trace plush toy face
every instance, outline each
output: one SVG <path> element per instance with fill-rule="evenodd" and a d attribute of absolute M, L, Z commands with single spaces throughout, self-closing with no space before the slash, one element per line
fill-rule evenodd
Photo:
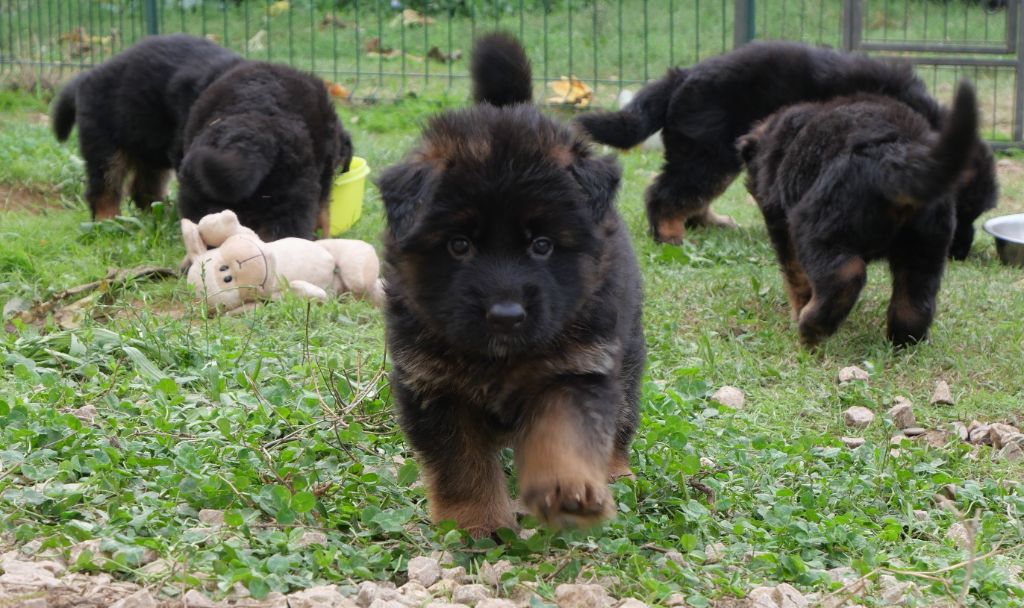
<path fill-rule="evenodd" d="M 193 261 L 189 271 L 188 282 L 195 286 L 199 297 L 204 297 L 211 308 L 230 309 L 273 291 L 276 281 L 273 258 L 259 239 L 240 234 L 227 238 L 220 248 L 208 251 Z"/>

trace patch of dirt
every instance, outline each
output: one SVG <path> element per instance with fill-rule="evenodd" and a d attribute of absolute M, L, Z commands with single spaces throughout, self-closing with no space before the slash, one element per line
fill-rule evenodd
<path fill-rule="evenodd" d="M 23 187 L 0 184 L 0 211 L 26 211 L 32 213 L 38 213 L 48 210 L 62 210 L 67 209 L 56 194 Z"/>

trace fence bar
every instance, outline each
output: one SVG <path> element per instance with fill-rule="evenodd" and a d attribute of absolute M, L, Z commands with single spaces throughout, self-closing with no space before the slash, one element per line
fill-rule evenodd
<path fill-rule="evenodd" d="M 735 0 L 734 16 L 735 22 L 733 42 L 734 47 L 739 47 L 744 45 L 753 40 L 755 36 L 755 17 L 756 13 L 755 0 Z"/>
<path fill-rule="evenodd" d="M 158 0 L 144 0 L 144 10 L 147 28 L 147 33 L 150 35 L 155 35 L 159 34 L 159 19 L 157 5 Z"/>

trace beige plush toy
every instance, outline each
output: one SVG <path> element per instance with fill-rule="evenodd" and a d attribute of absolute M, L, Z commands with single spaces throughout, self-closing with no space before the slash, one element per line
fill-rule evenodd
<path fill-rule="evenodd" d="M 196 290 L 197 296 L 206 300 L 210 311 L 226 311 L 259 299 L 276 297 L 285 285 L 303 297 L 321 299 L 347 292 L 368 299 L 379 307 L 383 301 L 383 285 L 379 275 L 379 263 L 374 247 L 360 240 L 328 239 L 313 241 L 289 237 L 265 244 L 251 229 L 241 226 L 234 211 L 226 210 L 202 218 L 198 224 L 186 219 L 181 220 L 182 234 L 187 253 L 186 262 L 190 263 L 187 280 Z"/>

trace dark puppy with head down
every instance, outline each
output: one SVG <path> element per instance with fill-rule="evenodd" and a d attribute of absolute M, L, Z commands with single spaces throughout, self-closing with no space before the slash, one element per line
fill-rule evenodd
<path fill-rule="evenodd" d="M 753 124 L 788 105 L 860 93 L 886 95 L 904 103 L 922 116 L 934 130 L 942 127 L 946 115 L 908 65 L 896 65 L 858 55 L 847 55 L 790 42 L 755 42 L 687 68 L 670 70 L 665 77 L 643 88 L 622 111 L 588 113 L 577 119 L 596 141 L 620 148 L 630 148 L 662 128 L 666 163 L 645 196 L 651 232 L 657 241 L 680 244 L 687 225 L 700 224 L 734 225 L 731 219 L 711 212 L 710 203 L 727 188 L 742 168 L 733 146 L 736 139 L 749 131 Z M 984 211 L 995 206 L 997 190 L 993 158 L 987 146 L 976 136 L 972 141 L 971 175 L 958 191 L 957 232 L 951 255 L 956 258 L 966 257 L 974 237 L 973 221 Z"/>
<path fill-rule="evenodd" d="M 196 222 L 207 214 L 231 208 L 244 226 L 252 228 L 266 241 L 287 237 L 312 238 L 317 227 L 328 237 L 331 182 L 338 167 L 346 171 L 352 156 L 351 139 L 341 126 L 323 80 L 288 67 L 260 62 L 245 62 L 222 75 L 204 91 L 193 107 L 184 132 L 185 155 L 179 171 L 180 190 L 178 202 L 181 216 Z"/>
<path fill-rule="evenodd" d="M 587 143 L 528 103 L 531 95 L 530 68 L 523 50 L 514 38 L 495 33 L 480 39 L 474 52 L 472 69 L 478 106 L 433 117 L 423 132 L 422 142 L 402 163 L 385 171 L 379 182 L 389 224 L 385 233 L 387 343 L 394 359 L 391 384 L 403 428 L 426 474 L 432 519 L 454 521 L 477 537 L 516 524 L 499 453 L 504 446 L 513 447 L 522 504 L 550 524 L 588 524 L 615 512 L 608 479 L 629 474 L 628 449 L 636 427 L 638 400 L 645 349 L 641 331 L 641 278 L 624 224 L 613 205 L 621 170 L 613 157 L 595 157 Z"/>
<path fill-rule="evenodd" d="M 203 90 L 225 71 L 242 61 L 237 55 L 205 39 L 184 35 L 150 36 L 99 66 L 77 76 L 62 89 L 54 103 L 52 126 L 59 141 L 66 140 L 77 120 L 81 153 L 85 162 L 87 178 L 86 198 L 94 219 L 106 219 L 118 215 L 125 181 L 131 176 L 129 191 L 136 205 L 147 209 L 155 200 L 166 200 L 166 188 L 171 172 L 181 160 L 183 131 L 192 105 Z"/>
<path fill-rule="evenodd" d="M 801 341 L 811 347 L 832 334 L 848 315 L 866 281 L 866 264 L 874 259 L 887 258 L 893 275 L 893 290 L 888 311 L 888 337 L 899 346 L 925 339 L 935 312 L 935 301 L 955 227 L 955 191 L 969 163 L 972 142 L 977 138 L 977 111 L 973 89 L 963 82 L 942 133 L 935 133 L 924 118 L 904 104 L 880 96 L 855 96 L 822 103 L 796 105 L 776 113 L 737 143 L 748 170 L 747 186 L 762 211 L 779 260 L 794 319 L 798 321 Z"/>

